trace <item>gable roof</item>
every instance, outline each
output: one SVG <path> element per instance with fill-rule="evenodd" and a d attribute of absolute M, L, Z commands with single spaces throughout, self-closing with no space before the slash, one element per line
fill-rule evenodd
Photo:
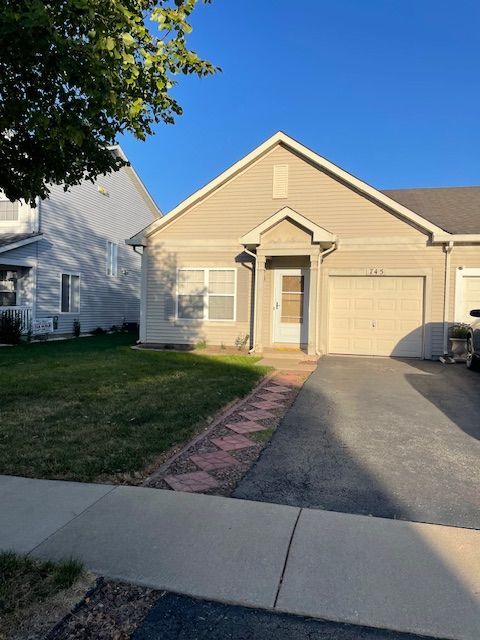
<path fill-rule="evenodd" d="M 43 237 L 43 233 L 35 233 L 11 234 L 4 234 L 0 235 L 0 253 L 6 252 L 31 243 L 39 240 Z"/>
<path fill-rule="evenodd" d="M 426 218 L 449 233 L 456 234 L 480 234 L 480 186 L 465 187 L 425 188 L 386 190 L 382 192 L 386 195 Z"/>
<path fill-rule="evenodd" d="M 108 147 L 108 148 L 113 155 L 128 163 L 128 164 L 121 168 L 125 170 L 127 174 L 140 196 L 152 213 L 155 219 L 160 218 L 163 214 L 148 190 L 143 182 L 133 167 L 128 158 L 119 144 L 115 144 Z"/>
<path fill-rule="evenodd" d="M 261 235 L 282 221 L 288 219 L 293 221 L 312 233 L 313 242 L 318 243 L 325 243 L 330 245 L 336 241 L 337 237 L 289 207 L 287 206 L 281 209 L 271 216 L 262 222 L 240 238 L 240 243 L 246 245 L 258 245 L 261 241 Z"/>
<path fill-rule="evenodd" d="M 135 246 L 144 245 L 148 236 L 171 224 L 195 205 L 267 154 L 278 145 L 287 148 L 362 195 L 377 203 L 406 221 L 431 234 L 434 240 L 445 242 L 445 229 L 391 197 L 385 192 L 380 191 L 352 175 L 289 136 L 281 131 L 275 134 L 255 149 L 203 187 L 192 194 L 166 215 L 152 223 L 126 241 L 127 244 Z"/>

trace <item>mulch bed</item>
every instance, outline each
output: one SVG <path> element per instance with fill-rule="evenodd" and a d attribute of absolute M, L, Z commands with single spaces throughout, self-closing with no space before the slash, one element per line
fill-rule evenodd
<path fill-rule="evenodd" d="M 72 611 L 45 636 L 44 640 L 128 640 L 143 620 L 151 607 L 164 592 L 134 585 L 109 581 L 99 578 L 96 585 Z"/>

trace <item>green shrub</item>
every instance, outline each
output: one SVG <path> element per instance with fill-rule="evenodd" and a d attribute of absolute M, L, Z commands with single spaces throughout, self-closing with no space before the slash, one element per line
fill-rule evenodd
<path fill-rule="evenodd" d="M 0 312 L 0 343 L 7 344 L 17 344 L 21 341 L 22 327 L 22 322 L 21 318 L 13 313 L 7 312 Z"/>
<path fill-rule="evenodd" d="M 453 338 L 461 339 L 465 339 L 468 337 L 468 333 L 469 325 L 461 323 L 452 326 L 450 330 L 450 337 Z"/>
<path fill-rule="evenodd" d="M 92 336 L 93 335 L 102 335 L 106 333 L 106 330 L 100 327 L 98 327 L 91 331 Z"/>
<path fill-rule="evenodd" d="M 79 337 L 81 332 L 81 327 L 80 322 L 78 319 L 74 319 L 73 324 L 73 333 L 75 337 Z"/>

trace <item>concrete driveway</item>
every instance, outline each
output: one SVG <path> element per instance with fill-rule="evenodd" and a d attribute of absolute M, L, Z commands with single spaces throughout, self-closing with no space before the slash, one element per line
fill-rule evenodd
<path fill-rule="evenodd" d="M 443 365 L 436 362 L 372 358 L 327 357 L 320 360 L 317 370 L 312 374 L 257 463 L 240 483 L 234 495 L 239 498 L 383 517 L 452 525 L 480 529 L 480 375 L 466 370 L 463 365 Z"/>

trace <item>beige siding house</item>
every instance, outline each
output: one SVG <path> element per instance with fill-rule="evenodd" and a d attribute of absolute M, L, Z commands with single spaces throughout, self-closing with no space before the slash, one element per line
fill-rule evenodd
<path fill-rule="evenodd" d="M 258 353 L 267 348 L 302 348 L 310 354 L 347 354 L 431 358 L 444 354 L 448 348 L 448 327 L 454 321 L 468 321 L 468 311 L 474 306 L 480 307 L 480 188 L 378 191 L 282 133 L 278 133 L 171 211 L 126 242 L 142 249 L 141 342 L 150 345 L 192 345 L 204 339 L 209 345 L 230 345 L 244 341 Z"/>

